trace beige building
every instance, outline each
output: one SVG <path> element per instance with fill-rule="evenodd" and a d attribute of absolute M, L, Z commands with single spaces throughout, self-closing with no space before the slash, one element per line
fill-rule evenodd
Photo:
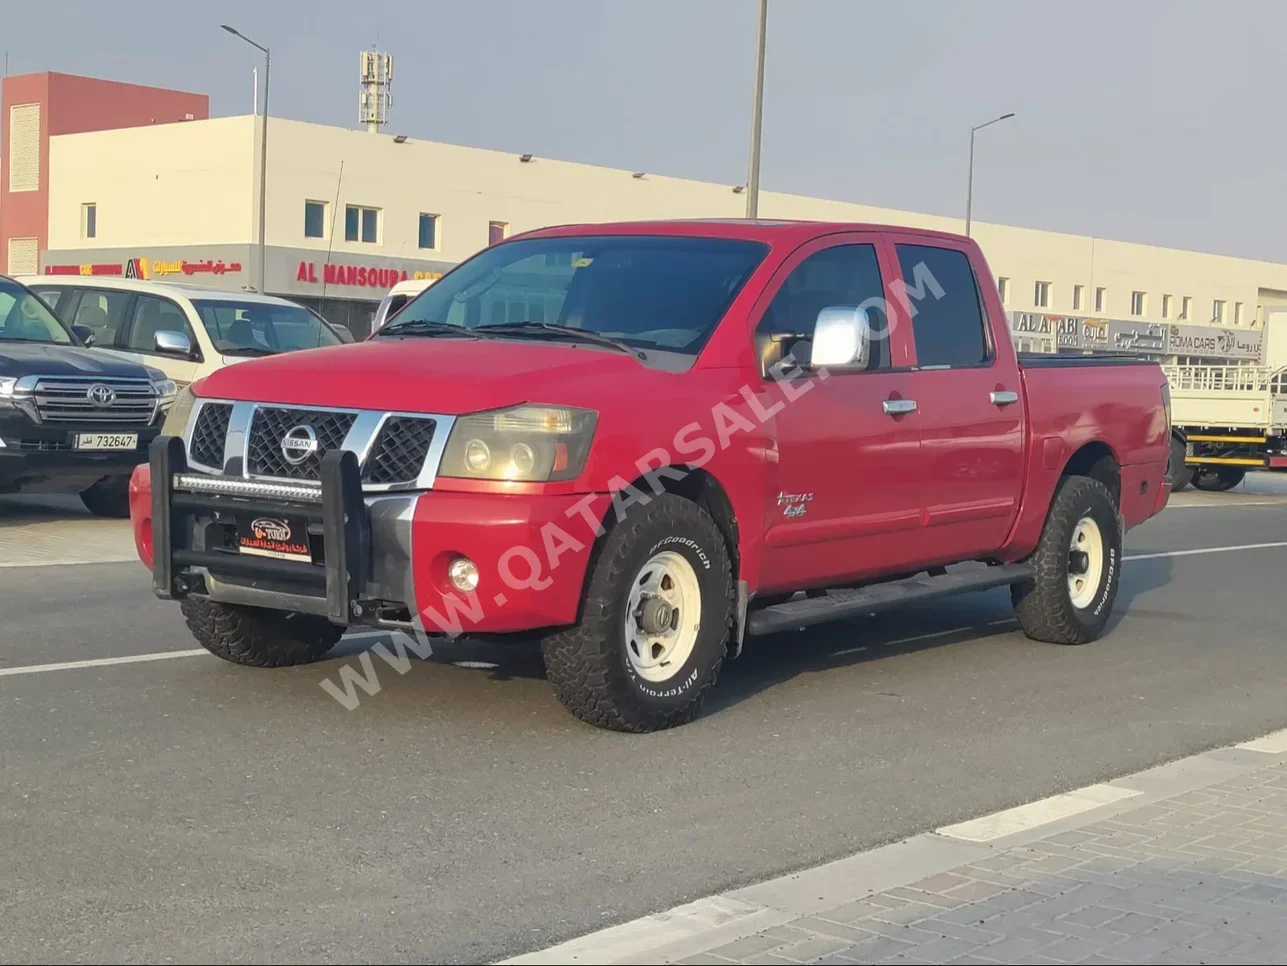
<path fill-rule="evenodd" d="M 502 236 L 552 224 L 702 216 L 739 217 L 745 210 L 744 195 L 735 187 L 272 118 L 267 137 L 266 290 L 306 301 L 361 333 L 375 304 L 394 279 L 439 273 Z M 257 276 L 260 124 L 252 115 L 53 136 L 49 140 L 48 246 L 39 259 L 42 272 L 122 272 L 163 276 L 197 275 L 202 283 L 251 288 Z M 1219 326 L 1254 334 L 1270 308 L 1287 305 L 1287 265 L 977 222 L 972 229 L 988 256 L 1016 328 L 1030 335 L 1028 348 L 1054 348 L 1059 329 L 1105 332 L 1104 320 L 1114 320 L 1122 331 L 1140 332 L 1140 323 Z M 761 192 L 761 217 L 888 223 L 962 232 L 962 220 L 773 192 Z M 1059 344 L 1084 347 L 1087 340 L 1069 336 Z"/>

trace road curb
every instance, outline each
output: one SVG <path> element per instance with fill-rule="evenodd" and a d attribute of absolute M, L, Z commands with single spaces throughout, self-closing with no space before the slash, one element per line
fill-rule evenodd
<path fill-rule="evenodd" d="M 1287 759 L 1286 728 L 1251 740 L 1182 758 L 1132 774 L 984 816 L 764 882 L 701 899 L 531 953 L 504 960 L 501 964 L 586 964 L 673 963 L 776 927 L 791 928 L 787 923 L 805 916 L 826 920 L 826 910 L 861 901 L 877 893 L 908 886 L 1003 851 L 1028 845 L 1141 807 L 1235 779 Z"/>

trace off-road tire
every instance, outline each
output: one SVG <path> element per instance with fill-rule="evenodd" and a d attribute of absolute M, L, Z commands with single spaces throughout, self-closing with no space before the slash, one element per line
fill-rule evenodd
<path fill-rule="evenodd" d="M 199 643 L 213 654 L 232 663 L 260 667 L 278 667 L 310 663 L 320 659 L 333 648 L 343 634 L 343 628 L 315 615 L 291 613 L 220 603 L 203 598 L 191 597 L 180 601 L 181 611 L 192 634 Z"/>
<path fill-rule="evenodd" d="M 129 505 L 128 478 L 111 478 L 94 484 L 79 494 L 83 504 L 94 515 L 106 518 L 129 518 Z"/>
<path fill-rule="evenodd" d="M 1218 466 L 1213 468 L 1204 468 L 1196 473 L 1193 480 L 1193 484 L 1197 489 L 1208 492 L 1221 492 L 1229 490 L 1243 482 L 1247 471 L 1243 467 Z"/>
<path fill-rule="evenodd" d="M 735 621 L 735 586 L 730 552 L 716 523 L 699 505 L 674 494 L 661 494 L 645 505 L 636 506 L 597 543 L 589 565 L 578 624 L 546 634 L 541 645 L 547 676 L 563 706 L 583 722 L 610 730 L 643 733 L 686 724 L 697 715 L 707 692 L 716 683 Z M 655 685 L 638 677 L 626 653 L 625 619 L 631 583 L 648 560 L 665 549 L 679 553 L 693 566 L 700 587 L 702 612 L 697 640 L 687 660 L 669 680 Z"/>
<path fill-rule="evenodd" d="M 1012 585 L 1012 599 L 1020 626 L 1028 637 L 1039 641 L 1061 644 L 1085 644 L 1100 637 L 1110 617 L 1120 582 L 1122 547 L 1121 522 L 1109 490 L 1099 481 L 1087 477 L 1070 476 L 1062 479 L 1056 491 L 1037 549 L 1029 560 L 1035 571 L 1034 579 Z M 1098 588 L 1088 604 L 1080 608 L 1073 605 L 1068 582 L 1070 545 L 1076 527 L 1083 517 L 1090 517 L 1098 526 L 1103 543 L 1104 560 Z"/>
<path fill-rule="evenodd" d="M 1193 483 L 1197 472 L 1196 467 L 1190 467 L 1186 464 L 1187 448 L 1184 442 L 1173 436 L 1170 443 L 1170 450 L 1167 476 L 1171 483 L 1173 492 L 1178 492 L 1185 489 Z"/>

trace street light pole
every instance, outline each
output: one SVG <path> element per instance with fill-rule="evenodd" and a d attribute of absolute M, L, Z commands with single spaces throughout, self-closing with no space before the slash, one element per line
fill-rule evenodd
<path fill-rule="evenodd" d="M 260 294 L 266 294 L 266 187 L 267 141 L 269 101 L 270 53 L 268 48 L 250 39 L 229 25 L 221 25 L 224 30 L 238 37 L 264 53 L 265 58 L 263 112 L 262 117 L 259 186 L 259 253 L 257 279 L 257 289 Z"/>
<path fill-rule="evenodd" d="M 749 169 L 747 187 L 746 216 L 749 220 L 758 216 L 758 206 L 763 90 L 766 36 L 767 0 L 759 0 L 758 39 Z"/>
<path fill-rule="evenodd" d="M 971 224 L 975 134 L 977 131 L 1004 120 L 1014 117 L 1015 113 L 1011 112 L 971 128 L 970 133 L 969 162 L 969 171 L 967 189 L 967 198 L 965 222 L 965 234 L 970 237 Z"/>

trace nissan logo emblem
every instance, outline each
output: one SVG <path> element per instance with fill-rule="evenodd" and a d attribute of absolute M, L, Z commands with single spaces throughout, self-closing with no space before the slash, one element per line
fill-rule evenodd
<path fill-rule="evenodd" d="M 110 406 L 116 401 L 116 394 L 115 390 L 108 386 L 101 384 L 95 384 L 86 389 L 86 395 L 89 401 L 96 407 L 105 408 Z"/>
<path fill-rule="evenodd" d="M 319 451 L 319 447 L 316 432 L 312 426 L 307 424 L 300 424 L 289 429 L 284 436 L 280 445 L 284 459 L 291 465 L 299 465 Z"/>

